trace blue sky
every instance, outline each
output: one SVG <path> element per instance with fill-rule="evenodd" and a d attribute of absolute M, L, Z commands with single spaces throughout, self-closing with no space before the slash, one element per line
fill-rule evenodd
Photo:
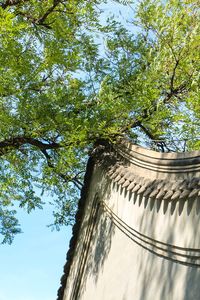
<path fill-rule="evenodd" d="M 19 212 L 19 219 L 24 233 L 17 235 L 12 245 L 4 245 L 0 246 L 0 300 L 55 300 L 57 291 L 59 287 L 60 278 L 63 272 L 63 267 L 65 262 L 66 254 L 71 234 L 71 227 L 65 228 L 58 232 L 56 231 L 52 232 L 46 225 L 51 223 L 52 219 L 52 213 L 50 207 L 49 207 L 42 210 L 35 211 L 29 215 L 24 212 Z"/>
<path fill-rule="evenodd" d="M 60 283 L 60 277 L 62 276 L 71 233 L 71 228 L 62 228 L 62 230 L 58 232 L 56 231 L 52 232 L 46 225 L 52 223 L 52 211 L 50 207 L 47 207 L 43 210 L 37 210 L 28 215 L 25 212 L 21 211 L 18 216 L 23 232 L 22 234 L 17 235 L 12 245 L 0 245 L 0 300 L 56 300 L 56 296 Z M 119 15 L 119 19 L 124 23 L 125 18 L 132 19 L 133 11 L 129 6 L 118 5 L 112 1 L 102 7 L 105 11 L 104 17 L 101 18 L 103 22 L 110 12 Z M 120 9 L 121 14 L 118 13 Z"/>

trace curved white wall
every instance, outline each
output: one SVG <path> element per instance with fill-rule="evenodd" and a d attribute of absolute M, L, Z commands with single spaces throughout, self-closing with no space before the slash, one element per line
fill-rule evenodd
<path fill-rule="evenodd" d="M 139 195 L 122 187 L 119 180 L 115 182 L 108 178 L 102 167 L 97 166 L 93 175 L 85 208 L 85 212 L 78 241 L 67 282 L 63 300 L 168 300 L 200 300 L 200 236 L 199 232 L 200 224 L 200 200 L 198 195 L 191 199 L 186 198 L 173 200 L 167 200 L 144 197 L 143 193 Z M 151 170 L 155 178 L 166 179 L 176 181 L 176 171 L 171 177 L 170 172 L 166 175 L 160 170 Z M 132 163 L 128 163 L 128 168 L 140 176 L 149 177 L 149 173 L 141 167 L 136 166 Z M 182 172 L 182 177 L 188 179 L 199 176 L 199 169 L 197 173 Z M 195 160 L 187 165 L 195 167 Z M 178 181 L 181 177 L 181 173 L 178 173 Z M 194 155 L 187 156 L 193 160 Z M 195 152 L 195 158 L 199 159 Z"/>

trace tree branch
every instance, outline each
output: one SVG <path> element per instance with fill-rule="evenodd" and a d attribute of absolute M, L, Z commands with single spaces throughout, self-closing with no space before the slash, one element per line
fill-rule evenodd
<path fill-rule="evenodd" d="M 164 104 L 169 103 L 169 101 L 174 95 L 177 98 L 179 98 L 179 93 L 185 92 L 187 91 L 186 86 L 185 82 L 184 84 L 183 82 L 179 87 L 171 89 L 169 93 L 166 93 L 166 96 L 163 101 Z"/>
<path fill-rule="evenodd" d="M 0 142 L 0 156 L 1 156 L 9 152 L 13 149 L 19 149 L 22 145 L 29 144 L 35 146 L 41 150 L 56 149 L 60 148 L 62 146 L 58 143 L 54 142 L 48 143 L 44 143 L 34 138 L 30 137 L 23 137 L 19 136 L 10 139 L 6 139 L 6 140 Z"/>
<path fill-rule="evenodd" d="M 46 19 L 54 10 L 62 1 L 60 0 L 54 0 L 54 2 L 52 6 L 47 10 L 45 14 L 36 20 L 36 24 L 43 25 L 47 25 L 49 24 L 44 24 L 44 23 Z"/>
<path fill-rule="evenodd" d="M 4 9 L 5 9 L 10 6 L 15 6 L 21 4 L 25 2 L 27 2 L 30 0 L 9 0 L 5 1 L 4 3 L 2 2 L 0 2 L 0 6 Z"/>
<path fill-rule="evenodd" d="M 57 172 L 55 166 L 52 162 L 51 160 L 51 156 L 48 153 L 46 149 L 42 149 L 41 151 L 44 155 L 46 159 L 47 163 L 47 164 L 55 173 L 56 174 L 61 178 L 63 179 L 63 181 L 67 183 L 68 182 L 72 182 L 79 190 L 81 189 L 83 185 L 77 177 L 78 177 L 79 173 L 73 177 L 71 177 L 62 173 Z"/>
<path fill-rule="evenodd" d="M 47 163 L 48 166 L 55 171 L 56 174 L 64 180 L 64 182 L 68 182 L 70 181 L 80 190 L 82 186 L 82 185 L 81 181 L 77 178 L 78 174 L 73 177 L 71 177 L 68 175 L 57 172 L 56 171 L 55 165 L 52 163 L 51 158 L 47 151 L 48 150 L 61 148 L 61 144 L 54 142 L 48 143 L 44 143 L 34 138 L 28 137 L 16 137 L 14 138 L 5 140 L 0 142 L 0 156 L 4 155 L 10 152 L 11 150 L 16 149 L 20 149 L 21 146 L 27 144 L 32 145 L 36 147 L 42 152 L 46 159 Z"/>
<path fill-rule="evenodd" d="M 47 29 L 51 29 L 51 28 L 50 24 L 45 23 L 45 21 L 49 15 L 53 12 L 54 12 L 55 8 L 63 1 L 59 0 L 54 0 L 53 5 L 47 9 L 47 11 L 41 16 L 37 18 L 35 18 L 26 12 L 20 11 L 17 12 L 17 15 L 20 15 L 31 21 L 34 25 L 40 25 L 46 27 Z M 25 3 L 23 2 L 27 2 L 30 0 L 8 0 L 4 2 L 6 3 L 0 2 L 0 7 L 3 7 L 1 8 L 5 9 L 8 7 L 15 6 Z"/>
<path fill-rule="evenodd" d="M 176 70 L 178 66 L 179 62 L 179 60 L 176 60 L 175 66 L 174 67 L 172 73 L 170 84 L 170 88 L 171 94 L 174 90 L 174 81 L 176 73 Z"/>

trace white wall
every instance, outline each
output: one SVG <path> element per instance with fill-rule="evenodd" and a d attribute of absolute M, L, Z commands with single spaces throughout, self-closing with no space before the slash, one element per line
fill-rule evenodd
<path fill-rule="evenodd" d="M 160 201 L 141 198 L 113 183 L 104 178 L 102 170 L 97 169 L 91 183 L 89 195 L 87 200 L 85 216 L 82 226 L 81 232 L 65 290 L 64 300 L 166 300 L 200 300 L 200 294 L 200 253 L 200 236 L 199 232 L 200 224 L 200 204 L 198 199 L 173 201 Z M 116 214 L 111 216 L 106 208 L 93 206 L 97 194 L 98 201 L 102 201 Z"/>

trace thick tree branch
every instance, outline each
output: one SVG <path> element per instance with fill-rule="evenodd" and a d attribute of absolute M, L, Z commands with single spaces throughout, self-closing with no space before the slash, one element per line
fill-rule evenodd
<path fill-rule="evenodd" d="M 47 164 L 50 168 L 54 168 L 54 166 L 52 162 L 51 161 L 51 157 L 48 153 L 46 149 L 42 149 L 41 151 L 45 157 L 47 162 Z"/>
<path fill-rule="evenodd" d="M 57 149 L 61 147 L 62 146 L 58 143 L 54 142 L 48 143 L 44 143 L 34 138 L 30 137 L 23 137 L 20 136 L 9 139 L 7 139 L 5 140 L 0 142 L 0 156 L 1 156 L 9 152 L 13 149 L 18 149 L 23 145 L 28 144 L 36 147 L 40 149 L 40 150 Z"/>
<path fill-rule="evenodd" d="M 52 6 L 47 10 L 45 14 L 36 20 L 36 24 L 43 25 L 47 25 L 49 24 L 44 24 L 44 23 L 47 18 L 54 10 L 62 1 L 60 0 L 54 0 L 54 2 Z"/>
<path fill-rule="evenodd" d="M 76 177 L 79 175 L 77 175 L 73 177 L 57 172 L 56 173 L 56 168 L 52 161 L 52 157 L 48 154 L 47 150 L 49 150 L 61 148 L 60 144 L 55 142 L 47 143 L 42 142 L 34 138 L 28 137 L 16 137 L 14 138 L 5 140 L 0 142 L 0 156 L 4 155 L 10 152 L 11 150 L 16 149 L 20 149 L 20 147 L 26 144 L 28 144 L 36 147 L 42 152 L 46 159 L 47 163 L 48 166 L 52 169 L 53 169 L 56 174 L 66 182 L 70 182 L 70 181 L 79 189 L 81 189 L 82 185 L 81 181 Z"/>
<path fill-rule="evenodd" d="M 151 131 L 144 126 L 140 121 L 138 124 L 139 129 L 140 128 L 141 128 L 143 132 L 147 135 L 150 140 L 155 140 L 156 138 L 151 132 Z"/>

